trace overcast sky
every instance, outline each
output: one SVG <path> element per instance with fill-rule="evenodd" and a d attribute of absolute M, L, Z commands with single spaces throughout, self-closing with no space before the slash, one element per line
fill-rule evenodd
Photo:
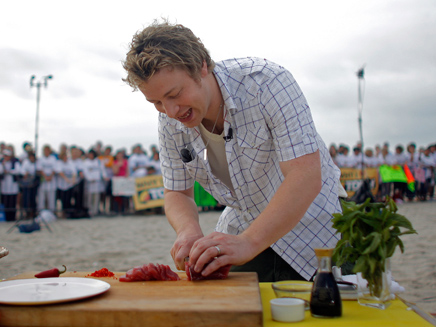
<path fill-rule="evenodd" d="M 35 142 L 36 89 L 29 86 L 30 76 L 54 75 L 47 88 L 41 88 L 38 145 L 49 144 L 57 151 L 61 143 L 80 145 L 86 150 L 98 140 L 117 149 L 123 147 L 130 151 L 132 145 L 139 143 L 148 150 L 151 144 L 157 144 L 157 112 L 138 91 L 134 93 L 121 80 L 125 74 L 121 65 L 133 34 L 160 16 L 191 28 L 207 47 L 215 61 L 236 57 L 256 56 L 269 59 L 289 69 L 300 85 L 310 105 L 317 129 L 327 145 L 343 143 L 353 146 L 360 139 L 358 124 L 358 69 L 365 65 L 362 120 L 364 145 L 370 147 L 388 141 L 393 149 L 395 145 L 415 141 L 419 147 L 436 142 L 436 2 L 432 0 L 387 1 L 379 0 L 353 0 L 213 1 L 63 1 L 0 1 L 0 141 L 14 145 L 19 155 L 23 141 Z"/>

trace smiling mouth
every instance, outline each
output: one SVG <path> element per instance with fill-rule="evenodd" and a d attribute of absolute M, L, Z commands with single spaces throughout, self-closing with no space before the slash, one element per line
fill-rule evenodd
<path fill-rule="evenodd" d="M 192 112 L 192 108 L 190 108 L 183 116 L 179 116 L 177 119 L 180 121 L 183 121 L 189 118 Z"/>

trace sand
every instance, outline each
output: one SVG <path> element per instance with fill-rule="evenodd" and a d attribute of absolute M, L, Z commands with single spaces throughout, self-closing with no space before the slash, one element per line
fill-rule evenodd
<path fill-rule="evenodd" d="M 112 271 L 126 271 L 132 267 L 151 262 L 170 265 L 171 269 L 176 270 L 169 252 L 175 238 L 175 234 L 164 215 L 131 215 L 133 216 L 96 217 L 89 219 L 70 220 L 60 219 L 49 224 L 52 233 L 43 226 L 41 230 L 30 234 L 19 233 L 18 229 L 14 228 L 11 233 L 7 233 L 13 224 L 4 222 L 0 223 L 0 245 L 9 249 L 9 255 L 0 259 L 0 279 L 5 279 L 27 271 L 40 271 L 55 267 L 67 266 L 69 271 L 94 271 L 105 267 Z M 402 238 L 406 249 L 403 255 L 398 248 L 391 261 L 393 278 L 407 290 L 400 295 L 407 300 L 415 303 L 428 312 L 436 314 L 436 202 L 421 202 L 401 204 L 399 211 L 410 219 L 419 235 L 406 235 Z M 220 212 L 201 212 L 200 222 L 205 234 L 212 232 L 219 216 Z"/>

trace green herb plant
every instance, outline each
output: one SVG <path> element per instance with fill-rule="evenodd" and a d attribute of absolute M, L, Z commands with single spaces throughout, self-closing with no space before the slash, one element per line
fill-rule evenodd
<path fill-rule="evenodd" d="M 343 212 L 333 214 L 333 226 L 342 236 L 341 240 L 337 243 L 333 253 L 333 259 L 339 267 L 346 262 L 350 262 L 355 263 L 353 270 L 354 274 L 360 272 L 367 281 L 369 290 L 373 296 L 380 297 L 382 290 L 382 276 L 385 269 L 386 259 L 392 256 L 397 246 L 399 246 L 402 253 L 404 252 L 404 245 L 400 238 L 401 235 L 417 233 L 412 226 L 411 222 L 405 217 L 397 213 L 398 208 L 396 204 L 391 198 L 387 198 L 385 202 L 370 203 L 369 197 L 364 203 L 358 204 L 341 200 Z"/>

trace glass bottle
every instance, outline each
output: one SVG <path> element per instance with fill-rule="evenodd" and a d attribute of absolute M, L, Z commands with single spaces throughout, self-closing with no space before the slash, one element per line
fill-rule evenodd
<path fill-rule="evenodd" d="M 318 270 L 313 284 L 310 303 L 310 308 L 312 316 L 317 317 L 340 317 L 342 314 L 342 304 L 339 289 L 332 272 L 331 258 L 334 249 L 320 248 L 314 250 L 318 260 Z"/>

